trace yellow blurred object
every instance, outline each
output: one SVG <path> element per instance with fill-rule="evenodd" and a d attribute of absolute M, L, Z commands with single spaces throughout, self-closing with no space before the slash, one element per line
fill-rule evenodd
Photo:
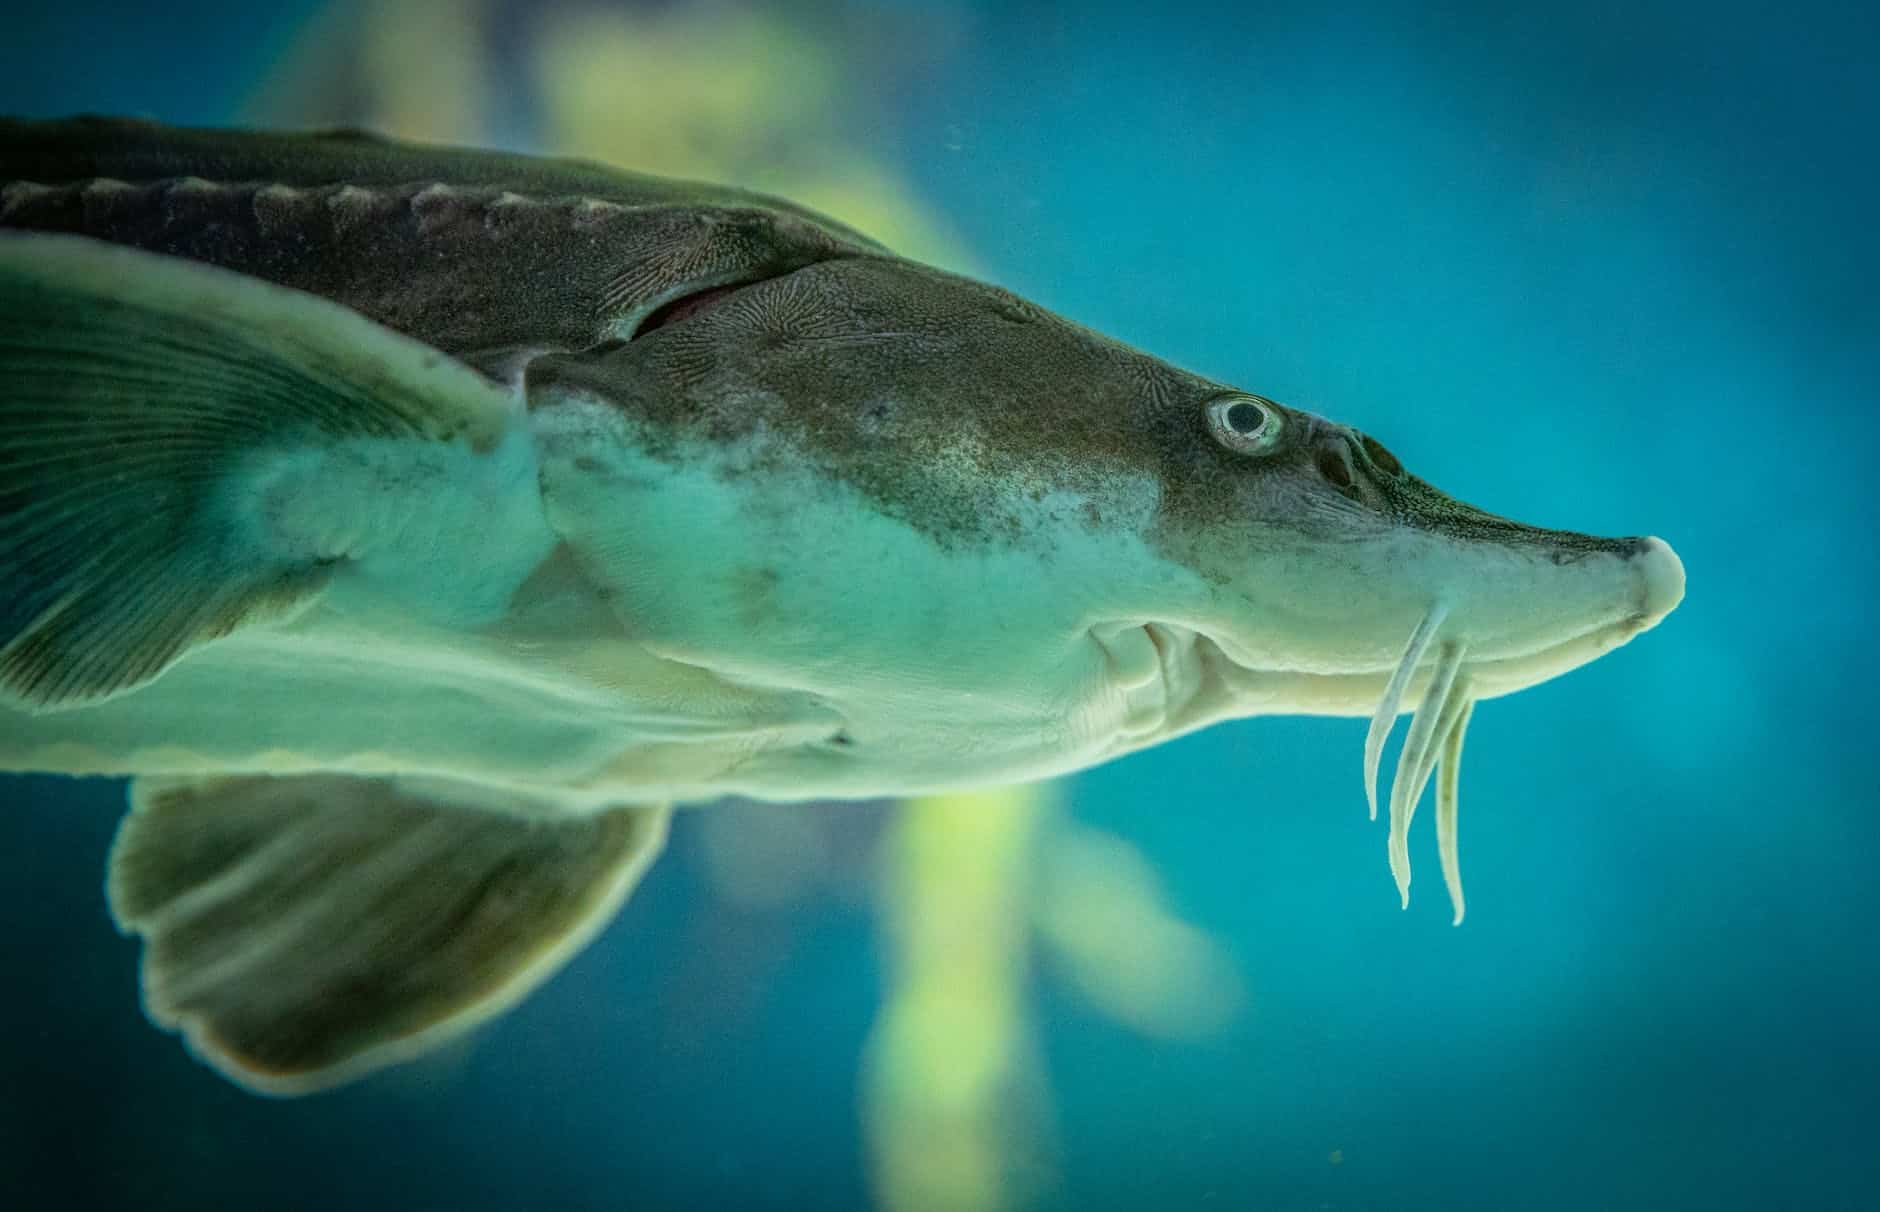
<path fill-rule="evenodd" d="M 1135 845 L 1109 834 L 1069 823 L 1055 834 L 1044 860 L 1037 917 L 1041 935 L 1085 998 L 1115 1019 L 1144 1034 L 1166 1038 L 1197 1038 L 1223 1028 L 1240 1005 L 1242 990 L 1230 959 L 1206 933 L 1180 920 L 1166 907 L 1159 877 Z"/>
<path fill-rule="evenodd" d="M 965 270 L 958 243 L 894 172 L 855 153 L 830 135 L 845 91 L 843 66 L 830 48 L 773 15 L 717 5 L 636 12 L 574 7 L 548 17 L 536 39 L 534 56 L 550 143 L 557 153 L 587 156 L 658 175 L 722 181 L 778 194 L 829 213 L 906 255 Z"/>
<path fill-rule="evenodd" d="M 481 0 L 402 0 L 395 4 L 366 5 L 361 9 L 363 66 L 375 94 L 374 104 L 384 128 L 404 137 L 435 142 L 476 142 L 484 135 L 484 102 L 492 91 L 485 71 L 480 44 L 483 19 Z"/>
<path fill-rule="evenodd" d="M 1039 1168 L 1031 1154 L 1045 1137 L 1047 1100 L 1030 1037 L 1026 1005 L 1029 933 L 1023 901 L 1038 831 L 1046 815 L 1047 791 L 1038 786 L 923 798 L 907 804 L 883 846 L 880 896 L 890 969 L 888 998 L 865 1049 L 863 1102 L 865 1127 L 873 1148 L 877 1199 L 892 1212 L 937 1212 L 949 1209 L 996 1209 L 1015 1206 L 1014 1174 Z"/>
<path fill-rule="evenodd" d="M 778 139 L 798 145 L 821 132 L 833 85 L 834 63 L 826 50 L 795 33 L 786 23 L 755 12 L 717 6 L 633 12 L 574 7 L 547 17 L 534 48 L 547 121 L 558 132 L 561 151 L 598 157 L 660 175 L 702 179 L 734 169 L 741 184 L 750 170 L 764 171 L 787 159 Z"/>
<path fill-rule="evenodd" d="M 500 67 L 486 58 L 484 41 L 490 8 L 502 0 L 335 0 L 310 17 L 299 40 L 287 50 L 259 90 L 242 107 L 243 121 L 259 125 L 314 126 L 357 125 L 403 139 L 475 145 L 488 141 L 490 111 L 504 90 Z"/>

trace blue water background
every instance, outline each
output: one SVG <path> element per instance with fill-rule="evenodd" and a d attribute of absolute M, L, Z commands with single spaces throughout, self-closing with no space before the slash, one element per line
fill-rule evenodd
<path fill-rule="evenodd" d="M 1875 517 L 1880 341 L 1879 32 L 1871 5 L 1594 3 L 1510 10 L 1501 5 L 897 5 L 936 30 L 932 60 L 879 94 L 845 134 L 905 169 L 998 282 L 1166 358 L 1377 433 L 1416 472 L 1466 499 L 1534 523 L 1670 539 L 1689 568 L 1689 599 L 1661 629 L 1583 672 L 1477 710 L 1464 774 L 1463 851 L 1472 914 L 1452 930 L 1424 832 L 1412 907 L 1400 912 L 1358 778 L 1363 722 L 1270 718 L 1226 726 L 1078 777 L 1069 810 L 1142 846 L 1181 912 L 1225 941 L 1248 985 L 1248 1008 L 1224 1035 L 1201 1044 L 1154 1043 L 1095 1016 L 1043 970 L 1033 980 L 1062 1173 L 1044 1206 L 1068 1208 L 1869 1208 L 1880 1184 L 1880 1014 L 1876 1014 Z M 856 1207 L 867 1201 L 854 1068 L 883 981 L 877 939 L 864 906 L 833 898 L 757 930 L 708 912 L 687 828 L 607 937 L 475 1049 L 444 1097 L 390 1080 L 302 1103 L 256 1101 L 211 1077 L 138 1015 L 132 946 L 111 932 L 98 884 L 120 788 L 43 780 L 0 780 L 0 1199 L 9 1207 Z M 139 111 L 175 121 L 226 122 L 293 36 L 306 11 L 194 0 L 137 16 L 83 1 L 11 12 L 0 52 L 0 111 Z M 675 980 L 702 948 L 774 951 L 748 1012 L 693 1031 Z"/>

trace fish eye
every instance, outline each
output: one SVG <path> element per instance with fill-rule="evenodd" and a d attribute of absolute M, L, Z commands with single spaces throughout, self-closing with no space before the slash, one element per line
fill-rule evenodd
<path fill-rule="evenodd" d="M 1208 405 L 1207 414 L 1215 438 L 1225 447 L 1238 453 L 1259 454 L 1272 449 L 1278 442 L 1283 425 L 1278 408 L 1269 401 L 1245 394 L 1234 394 L 1215 399 Z"/>

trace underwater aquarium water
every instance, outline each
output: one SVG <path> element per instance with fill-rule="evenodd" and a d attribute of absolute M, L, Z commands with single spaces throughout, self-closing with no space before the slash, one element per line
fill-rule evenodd
<path fill-rule="evenodd" d="M 262 6 L 195 0 L 133 13 L 87 3 L 21 6 L 0 49 L 0 112 L 41 117 L 94 110 L 196 124 L 360 124 L 413 137 L 600 158 L 655 173 L 744 183 L 827 210 L 905 252 L 985 278 L 1177 364 L 1357 426 L 1458 498 L 1537 525 L 1667 538 L 1690 574 L 1687 600 L 1662 626 L 1592 666 L 1475 709 L 1459 810 L 1469 917 L 1452 928 L 1426 806 L 1408 842 L 1416 881 L 1402 910 L 1361 776 L 1365 720 L 1274 717 L 1229 722 L 1055 783 L 898 804 L 714 805 L 676 815 L 670 847 L 602 938 L 517 1009 L 439 1054 L 306 1100 L 262 1100 L 225 1082 L 139 1014 L 136 944 L 112 930 L 101 874 L 126 791 L 121 780 L 0 777 L 0 899 L 7 970 L 0 1029 L 0 1208 L 173 1208 L 1868 1208 L 1880 1184 L 1880 950 L 1874 946 L 1880 786 L 1871 763 L 1876 547 L 1864 459 L 1880 437 L 1880 165 L 1880 16 L 1858 4 L 1304 5 L 537 3 L 473 0 Z"/>

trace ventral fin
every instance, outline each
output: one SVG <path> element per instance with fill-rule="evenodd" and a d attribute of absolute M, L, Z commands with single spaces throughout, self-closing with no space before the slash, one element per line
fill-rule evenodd
<path fill-rule="evenodd" d="M 323 299 L 204 265 L 73 236 L 0 232 L 0 586 L 0 695 L 39 710 L 85 705 L 146 683 L 195 645 L 293 610 L 319 591 L 342 552 L 270 533 L 241 498 L 242 471 L 259 458 L 355 438 L 388 438 L 492 447 L 508 421 L 507 395 L 463 365 Z"/>
<path fill-rule="evenodd" d="M 142 981 L 146 1011 L 156 1024 L 182 1033 L 194 1054 L 240 1085 L 265 1094 L 296 1095 L 327 1088 L 431 1050 L 512 1006 L 561 967 L 609 922 L 664 843 L 669 811 L 628 805 L 580 815 L 514 795 L 460 784 L 321 775 L 137 781 L 111 853 L 107 892 L 119 928 L 143 938 Z"/>

